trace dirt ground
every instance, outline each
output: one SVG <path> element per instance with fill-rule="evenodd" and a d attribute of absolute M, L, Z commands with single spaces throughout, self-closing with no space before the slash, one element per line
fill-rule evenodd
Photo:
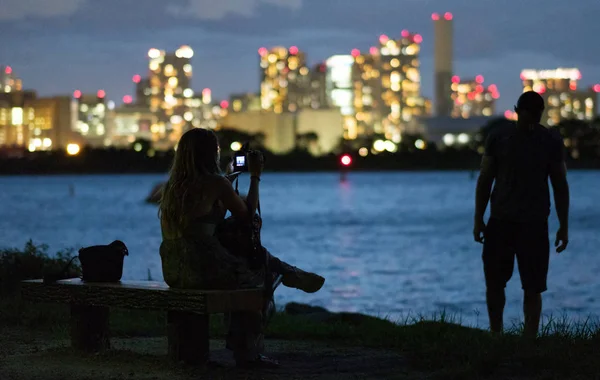
<path fill-rule="evenodd" d="M 167 358 L 167 342 L 165 337 L 151 338 L 123 338 L 111 340 L 111 350 L 101 354 L 86 355 L 75 352 L 69 348 L 69 341 L 18 329 L 1 329 L 0 334 L 0 379 L 5 380 L 35 379 L 46 380 L 82 379 L 105 380 L 121 379 L 134 380 L 166 379 L 170 380 L 197 379 L 424 379 L 426 375 L 409 371 L 405 361 L 398 353 L 357 347 L 344 347 L 317 342 L 282 341 L 270 340 L 266 342 L 266 355 L 280 360 L 281 368 L 274 370 L 248 371 L 236 369 L 230 352 L 224 348 L 224 341 L 211 341 L 211 359 L 218 363 L 218 367 L 206 369 L 194 368 L 170 362 Z"/>

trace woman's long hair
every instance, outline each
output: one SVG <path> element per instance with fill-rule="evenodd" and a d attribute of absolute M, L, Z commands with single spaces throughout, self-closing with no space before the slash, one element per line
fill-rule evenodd
<path fill-rule="evenodd" d="M 195 128 L 183 134 L 178 144 L 168 180 L 163 188 L 159 208 L 159 218 L 171 229 L 181 231 L 189 222 L 189 214 L 194 208 L 194 200 L 201 196 L 199 192 L 204 178 L 209 175 L 221 174 L 220 165 L 220 159 L 218 139 L 214 132 L 199 128 Z"/>

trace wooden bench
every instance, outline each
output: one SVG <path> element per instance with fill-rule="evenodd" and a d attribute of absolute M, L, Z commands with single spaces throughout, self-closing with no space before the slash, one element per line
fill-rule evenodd
<path fill-rule="evenodd" d="M 221 290 L 211 291 L 172 289 L 165 282 L 143 281 L 123 281 L 116 283 L 94 283 L 84 282 L 78 278 L 74 278 L 45 284 L 42 280 L 30 280 L 21 282 L 21 294 L 23 299 L 32 302 L 48 302 L 70 304 L 71 332 L 71 345 L 76 349 L 92 352 L 110 348 L 109 333 L 109 307 L 132 309 L 163 310 L 167 312 L 168 336 L 168 351 L 171 358 L 177 361 L 181 360 L 189 364 L 205 364 L 209 358 L 209 315 L 214 314 L 239 311 L 259 311 L 263 309 L 264 293 L 263 288 L 236 290 Z"/>

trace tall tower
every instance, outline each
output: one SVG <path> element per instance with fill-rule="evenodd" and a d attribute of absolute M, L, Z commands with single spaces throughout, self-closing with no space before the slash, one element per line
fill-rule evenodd
<path fill-rule="evenodd" d="M 160 131 L 161 137 L 166 137 L 173 146 L 188 128 L 188 124 L 184 117 L 188 109 L 187 101 L 195 95 L 190 86 L 192 75 L 192 68 L 191 59 L 195 53 L 188 45 L 183 45 L 173 53 L 164 53 L 166 51 L 153 48 L 148 51 L 149 63 L 149 90 L 143 93 L 150 92 L 149 102 L 150 110 L 158 115 L 158 127 Z M 141 86 L 147 86 L 140 78 Z"/>
<path fill-rule="evenodd" d="M 308 92 L 310 81 L 309 70 L 306 64 L 306 58 L 304 53 L 295 46 L 288 48 L 278 46 L 269 50 L 262 46 L 258 51 L 260 58 L 261 84 L 260 92 L 261 102 L 261 106 L 263 110 L 272 111 L 276 113 L 294 112 L 301 108 L 309 106 L 311 101 Z"/>
<path fill-rule="evenodd" d="M 452 85 L 453 67 L 453 14 L 447 11 L 443 16 L 437 13 L 432 14 L 432 19 L 434 22 L 434 31 L 435 35 L 434 52 L 435 88 L 435 114 L 438 116 L 450 116 L 453 106 L 451 97 L 452 93 L 451 89 Z"/>

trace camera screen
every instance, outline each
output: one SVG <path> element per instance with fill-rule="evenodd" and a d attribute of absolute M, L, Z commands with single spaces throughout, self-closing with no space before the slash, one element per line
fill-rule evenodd
<path fill-rule="evenodd" d="M 245 156 L 236 156 L 236 166 L 240 167 L 241 166 L 245 166 Z"/>

